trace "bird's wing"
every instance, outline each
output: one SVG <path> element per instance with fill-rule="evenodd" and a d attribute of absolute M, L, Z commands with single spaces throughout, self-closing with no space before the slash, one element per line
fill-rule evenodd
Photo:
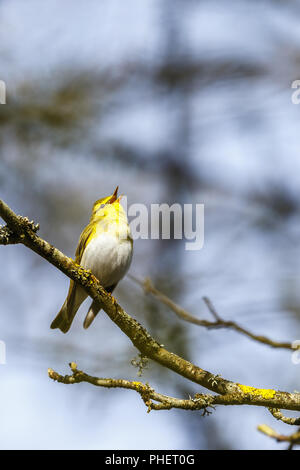
<path fill-rule="evenodd" d="M 87 295 L 73 280 L 70 280 L 69 288 L 67 297 L 60 311 L 52 323 L 50 328 L 60 328 L 65 334 L 69 329 L 73 319 L 80 305 Z M 89 224 L 83 231 L 80 236 L 79 242 L 76 250 L 75 257 L 75 263 L 80 264 L 84 250 L 88 242 L 89 238 L 93 235 L 95 228 L 95 224 Z"/>
<path fill-rule="evenodd" d="M 95 230 L 95 224 L 88 224 L 83 231 L 80 236 L 79 242 L 75 253 L 75 263 L 80 264 L 84 250 L 87 244 L 88 240 L 93 234 Z"/>
<path fill-rule="evenodd" d="M 84 251 L 89 241 L 89 238 L 95 235 L 96 231 L 102 232 L 107 232 L 109 227 L 109 223 L 105 216 L 101 216 L 91 222 L 87 225 L 83 231 L 80 236 L 78 245 L 75 254 L 75 263 L 80 264 L 82 257 Z"/>
<path fill-rule="evenodd" d="M 87 244 L 88 240 L 93 234 L 94 229 L 94 224 L 88 224 L 83 231 L 80 236 L 79 242 L 75 254 L 75 263 L 80 264 L 84 250 Z M 69 290 L 67 297 L 67 317 L 71 316 L 74 309 L 74 303 L 77 289 L 79 288 L 73 280 L 70 280 Z"/>
<path fill-rule="evenodd" d="M 101 231 L 107 230 L 107 222 L 104 217 L 99 217 L 98 219 L 93 221 L 93 222 L 88 224 L 82 232 L 80 236 L 78 245 L 75 254 L 75 262 L 79 265 L 81 262 L 83 253 L 88 243 L 90 238 L 94 236 L 97 229 L 97 227 L 101 226 Z M 71 279 L 70 283 L 67 299 L 68 312 L 73 312 L 76 307 L 76 292 L 80 287 Z"/>

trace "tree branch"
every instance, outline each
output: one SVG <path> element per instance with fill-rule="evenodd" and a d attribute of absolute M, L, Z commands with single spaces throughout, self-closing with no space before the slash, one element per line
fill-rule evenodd
<path fill-rule="evenodd" d="M 59 374 L 52 369 L 48 369 L 48 374 L 51 379 L 58 382 L 66 384 L 73 384 L 83 382 L 87 382 L 98 387 L 111 388 L 120 388 L 133 390 L 139 393 L 149 412 L 152 410 L 169 410 L 173 408 L 188 410 L 199 410 L 204 409 L 207 414 L 206 407 L 213 407 L 213 402 L 219 397 L 212 395 L 202 395 L 197 398 L 184 399 L 180 399 L 168 396 L 158 393 L 150 386 L 139 381 L 130 381 L 122 379 L 102 378 L 91 376 L 77 369 L 77 365 L 73 362 L 69 364 L 73 375 L 67 375 L 63 376 Z M 153 400 L 157 402 L 159 403 L 153 403 Z"/>
<path fill-rule="evenodd" d="M 222 405 L 226 406 L 233 405 L 241 405 L 240 399 L 234 394 L 219 395 L 203 394 L 196 394 L 188 399 L 180 399 L 157 393 L 148 383 L 144 384 L 139 381 L 130 381 L 122 379 L 102 378 L 89 375 L 84 372 L 77 369 L 77 364 L 73 362 L 69 364 L 73 375 L 61 375 L 49 367 L 48 374 L 51 379 L 58 382 L 66 384 L 72 384 L 86 382 L 98 387 L 111 388 L 120 388 L 133 390 L 139 393 L 148 409 L 148 413 L 152 410 L 168 410 L 174 408 L 186 410 L 204 410 L 204 414 L 211 414 L 207 409 L 209 407 L 213 408 L 217 405 Z M 152 401 L 160 402 L 157 404 Z"/>

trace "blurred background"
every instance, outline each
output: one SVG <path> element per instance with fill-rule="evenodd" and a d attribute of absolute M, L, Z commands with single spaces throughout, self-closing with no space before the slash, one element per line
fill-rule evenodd
<path fill-rule="evenodd" d="M 299 107 L 291 102 L 293 80 L 300 79 L 300 1 L 274 0 L 205 1 L 187 0 L 88 0 L 81 2 L 50 0 L 1 0 L 0 5 L 0 78 L 7 83 L 7 105 L 0 105 L 0 194 L 13 210 L 40 223 L 39 234 L 69 256 L 73 256 L 81 230 L 87 224 L 93 201 L 112 192 L 117 184 L 129 203 L 205 203 L 205 242 L 202 251 L 185 252 L 185 240 L 137 240 L 130 273 L 142 279 L 149 275 L 155 286 L 199 318 L 211 318 L 201 298 L 208 295 L 223 318 L 237 321 L 257 334 L 264 334 L 275 340 L 300 340 L 300 204 Z M 90 330 L 83 330 L 82 323 L 89 302 L 83 304 L 68 335 L 48 327 L 65 299 L 69 279 L 48 263 L 23 246 L 0 247 L 1 278 L 0 285 L 0 339 L 7 343 L 7 365 L 0 365 L 0 448 L 5 449 L 273 449 L 284 448 L 256 431 L 257 424 L 266 423 L 285 433 L 292 432 L 288 426 L 275 422 L 267 410 L 253 407 L 219 407 L 207 418 L 197 412 L 167 411 L 146 413 L 145 405 L 133 391 L 99 389 L 88 384 L 69 386 L 55 383 L 47 377 L 48 366 L 66 375 L 71 360 L 88 374 L 136 380 L 138 370 L 130 363 L 138 354 L 129 341 L 102 311 Z M 271 349 L 229 330 L 208 330 L 182 322 L 127 277 L 114 292 L 121 305 L 169 349 L 213 373 L 249 385 L 291 391 L 300 390 L 300 365 L 293 365 L 290 351 Z M 150 361 L 141 378 L 161 393 L 186 398 L 202 389 Z"/>

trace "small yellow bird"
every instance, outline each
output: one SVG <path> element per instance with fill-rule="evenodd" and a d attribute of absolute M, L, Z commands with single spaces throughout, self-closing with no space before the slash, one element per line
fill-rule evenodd
<path fill-rule="evenodd" d="M 107 292 L 112 293 L 114 289 L 127 272 L 131 263 L 133 251 L 133 241 L 131 235 L 126 213 L 120 203 L 121 196 L 117 198 L 118 186 L 112 195 L 98 200 L 94 204 L 90 221 L 81 234 L 75 255 L 75 262 L 86 269 L 90 269 L 100 282 Z M 59 328 L 64 334 L 68 331 L 79 307 L 88 295 L 85 291 L 71 279 L 67 297 L 61 309 L 51 325 L 52 329 Z M 88 328 L 102 307 L 100 303 L 93 301 L 84 320 L 83 328 Z"/>

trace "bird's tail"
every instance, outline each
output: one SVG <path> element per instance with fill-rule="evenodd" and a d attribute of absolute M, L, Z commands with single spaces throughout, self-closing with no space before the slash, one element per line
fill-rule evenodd
<path fill-rule="evenodd" d="M 67 299 L 66 299 L 61 309 L 51 324 L 50 328 L 53 329 L 59 328 L 63 333 L 66 333 L 69 329 L 71 325 L 71 324 L 68 319 L 67 308 Z"/>
<path fill-rule="evenodd" d="M 84 321 L 83 325 L 86 330 L 91 324 L 101 309 L 102 307 L 102 305 L 94 300 L 93 301 L 89 309 Z"/>
<path fill-rule="evenodd" d="M 91 324 L 99 312 L 103 307 L 104 306 L 100 303 L 93 300 L 93 301 L 89 309 L 84 321 L 83 325 L 86 330 Z M 116 286 L 116 284 L 113 285 L 105 289 L 108 293 L 112 293 L 114 289 Z"/>
<path fill-rule="evenodd" d="M 67 333 L 70 328 L 74 318 L 81 304 L 87 296 L 86 292 L 81 288 L 75 285 L 71 280 L 68 295 L 61 309 L 51 324 L 51 329 L 59 328 L 63 333 Z"/>

